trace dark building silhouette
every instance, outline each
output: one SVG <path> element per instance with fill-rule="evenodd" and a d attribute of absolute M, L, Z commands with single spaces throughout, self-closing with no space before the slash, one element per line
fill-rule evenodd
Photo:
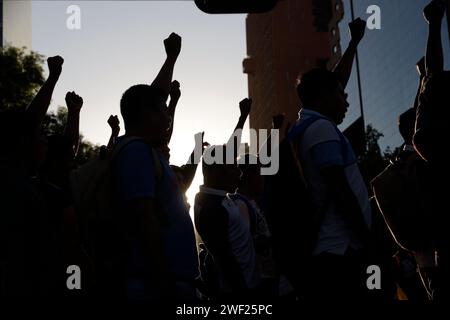
<path fill-rule="evenodd" d="M 247 43 L 247 57 L 243 62 L 244 71 L 248 76 L 249 95 L 253 100 L 252 111 L 250 115 L 250 127 L 255 129 L 270 128 L 272 116 L 277 113 L 285 113 L 289 121 L 296 121 L 299 103 L 295 89 L 296 81 L 301 73 L 320 65 L 332 68 L 339 60 L 341 56 L 340 35 L 338 24 L 343 15 L 342 0 L 280 0 L 276 7 L 268 13 L 262 14 L 249 14 L 246 21 Z"/>
<path fill-rule="evenodd" d="M 265 14 L 249 14 L 246 21 L 247 33 L 247 50 L 248 58 L 244 59 L 244 72 L 248 74 L 249 96 L 253 98 L 254 104 L 250 118 L 250 126 L 257 129 L 270 127 L 272 115 L 282 112 L 286 113 L 289 121 L 296 121 L 299 103 L 295 90 L 296 80 L 300 74 L 315 66 L 322 65 L 332 69 L 340 58 L 349 41 L 348 23 L 352 20 L 351 4 L 352 0 L 335 1 L 331 0 L 281 0 L 274 10 Z M 349 111 L 341 129 L 345 130 L 358 145 L 357 149 L 361 149 L 361 139 L 357 135 L 363 133 L 362 124 L 371 125 L 385 135 L 379 140 L 382 150 L 389 146 L 393 149 L 400 145 L 402 141 L 397 127 L 397 117 L 413 104 L 418 84 L 418 76 L 414 65 L 425 52 L 428 27 L 423 17 L 422 10 L 430 0 L 353 0 L 354 17 L 368 18 L 367 8 L 372 5 L 377 5 L 381 11 L 381 30 L 366 30 L 366 35 L 359 47 L 359 57 L 361 86 L 358 86 L 356 64 L 354 64 L 351 78 L 347 87 L 350 105 Z M 445 18 L 442 35 L 445 57 L 450 57 L 448 26 Z M 450 65 L 450 59 L 446 59 L 446 70 Z M 364 110 L 364 119 L 361 118 L 361 110 Z"/>

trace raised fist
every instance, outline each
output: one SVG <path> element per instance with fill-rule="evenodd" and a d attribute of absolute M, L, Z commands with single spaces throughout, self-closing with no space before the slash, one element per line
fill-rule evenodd
<path fill-rule="evenodd" d="M 81 97 L 74 92 L 73 91 L 71 92 L 67 92 L 65 99 L 67 106 L 68 110 L 71 112 L 79 112 L 81 109 L 83 104 L 83 100 L 82 97 Z"/>
<path fill-rule="evenodd" d="M 182 40 L 180 36 L 179 35 L 175 33 L 171 33 L 169 37 L 168 38 L 164 40 L 165 52 L 166 50 L 167 57 L 172 58 L 177 58 L 180 52 L 181 48 L 181 44 Z"/>
<path fill-rule="evenodd" d="M 60 56 L 55 56 L 53 57 L 49 57 L 47 60 L 47 62 L 49 70 L 49 74 L 52 76 L 57 76 L 57 77 L 61 74 L 62 70 L 62 66 L 64 62 L 64 59 Z"/>
<path fill-rule="evenodd" d="M 423 13 L 426 20 L 429 24 L 439 22 L 442 20 L 445 12 L 445 5 L 444 1 L 440 0 L 433 0 L 424 8 Z"/>
<path fill-rule="evenodd" d="M 120 122 L 117 115 L 110 115 L 109 120 L 108 118 L 108 123 L 111 128 L 113 135 L 117 136 L 119 134 L 120 130 Z"/>
<path fill-rule="evenodd" d="M 239 105 L 240 111 L 241 116 L 245 116 L 245 117 L 249 115 L 250 111 L 251 111 L 252 99 L 246 98 L 241 101 L 240 101 Z"/>
<path fill-rule="evenodd" d="M 349 23 L 350 34 L 351 36 L 351 40 L 357 43 L 359 43 L 362 39 L 364 37 L 366 25 L 366 21 L 363 20 L 359 18 L 358 18 L 353 21 Z"/>
<path fill-rule="evenodd" d="M 180 87 L 180 83 L 176 80 L 174 80 L 171 84 L 170 88 L 169 93 L 171 100 L 179 100 L 179 99 L 181 95 Z"/>

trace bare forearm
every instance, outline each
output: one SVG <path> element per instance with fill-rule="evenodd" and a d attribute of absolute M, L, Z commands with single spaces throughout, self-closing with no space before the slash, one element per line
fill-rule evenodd
<path fill-rule="evenodd" d="M 65 136 L 68 138 L 72 145 L 75 154 L 77 153 L 79 145 L 79 128 L 80 116 L 79 112 L 73 112 L 69 111 L 66 125 L 65 130 Z"/>
<path fill-rule="evenodd" d="M 421 87 L 423 79 L 423 77 L 420 77 L 419 83 L 415 98 L 414 103 L 414 107 L 413 105 L 414 110 L 417 110 L 419 102 L 419 98 L 421 91 Z"/>
<path fill-rule="evenodd" d="M 241 139 L 242 131 L 243 128 L 245 123 L 248 116 L 249 115 L 241 115 L 239 118 L 238 122 L 232 134 L 227 143 L 227 144 L 234 143 L 234 139 L 236 139 L 237 147 L 239 147 Z"/>
<path fill-rule="evenodd" d="M 443 57 L 443 52 L 441 34 L 441 22 L 434 22 L 429 25 L 429 32 L 427 44 L 426 55 L 426 71 L 428 75 L 435 73 L 442 72 L 443 70 L 443 66 L 444 62 Z"/>
<path fill-rule="evenodd" d="M 53 92 L 59 77 L 54 76 L 50 76 L 33 99 L 27 108 L 27 112 L 31 118 L 34 126 L 38 129 L 44 118 L 50 104 Z"/>
<path fill-rule="evenodd" d="M 174 68 L 176 62 L 176 58 L 167 57 L 157 76 L 154 80 L 151 85 L 158 88 L 162 90 L 168 95 L 169 93 L 170 87 L 172 80 Z"/>
<path fill-rule="evenodd" d="M 357 48 L 357 43 L 353 41 L 350 41 L 349 45 L 343 55 L 341 59 L 336 67 L 334 71 L 337 74 L 341 84 L 344 88 L 346 87 L 350 78 L 354 59 L 356 54 Z"/>
<path fill-rule="evenodd" d="M 170 142 L 173 133 L 174 123 L 175 113 L 178 100 L 172 99 L 171 99 L 169 103 L 167 111 L 172 120 L 171 123 L 168 136 L 168 142 Z"/>
<path fill-rule="evenodd" d="M 109 151 L 113 149 L 117 138 L 118 136 L 118 134 L 116 134 L 113 132 L 112 132 L 109 139 L 107 146 L 107 150 Z"/>

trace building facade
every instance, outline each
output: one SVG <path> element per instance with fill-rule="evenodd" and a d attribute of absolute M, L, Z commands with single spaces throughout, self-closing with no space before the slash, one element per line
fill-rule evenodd
<path fill-rule="evenodd" d="M 0 43 L 3 47 L 8 44 L 17 47 L 25 47 L 31 50 L 32 44 L 32 4 L 30 0 L 0 0 L 1 19 L 0 24 L 1 41 Z"/>
<path fill-rule="evenodd" d="M 415 66 L 418 60 L 425 55 L 428 30 L 428 26 L 422 15 L 423 8 L 428 4 L 430 0 L 353 0 L 354 16 L 366 19 L 371 15 L 366 12 L 370 5 L 377 5 L 380 9 L 381 29 L 366 30 L 366 34 L 358 49 L 360 70 L 361 87 L 359 88 L 357 80 L 357 71 L 355 65 L 347 89 L 350 106 L 347 116 L 340 128 L 345 129 L 361 117 L 361 109 L 359 96 L 361 92 L 363 107 L 364 121 L 366 125 L 371 125 L 384 135 L 379 142 L 380 146 L 383 151 L 388 147 L 392 150 L 401 145 L 403 141 L 398 130 L 398 116 L 413 105 L 419 82 L 419 78 Z M 442 36 L 446 69 L 450 67 L 449 37 L 446 18 L 442 28 Z M 344 0 L 344 17 L 340 23 L 341 31 L 352 20 L 351 9 L 351 0 Z M 350 40 L 347 32 L 341 32 L 341 44 L 344 48 Z"/>
<path fill-rule="evenodd" d="M 296 121 L 299 103 L 295 89 L 296 79 L 302 73 L 317 65 L 325 65 L 330 69 L 336 64 L 349 41 L 348 23 L 352 20 L 352 1 L 354 16 L 367 20 L 371 14 L 367 12 L 370 6 L 375 5 L 380 8 L 381 29 L 366 30 L 366 34 L 358 49 L 360 85 L 358 85 L 356 64 L 354 64 L 351 78 L 347 87 L 350 106 L 349 111 L 341 129 L 351 131 L 353 136 L 362 135 L 363 124 L 372 126 L 384 135 L 379 141 L 382 151 L 389 147 L 393 149 L 401 145 L 402 140 L 397 127 L 398 116 L 413 105 L 419 81 L 415 66 L 416 62 L 425 54 L 428 27 L 423 17 L 422 10 L 430 0 L 344 0 L 340 1 L 326 0 L 307 0 L 303 1 L 281 0 L 274 10 L 266 14 L 257 15 L 249 14 L 247 20 L 247 48 L 248 58 L 244 60 L 244 70 L 248 75 L 249 96 L 255 101 L 250 118 L 250 126 L 257 129 L 270 127 L 272 114 L 285 113 L 290 121 Z M 444 57 L 450 57 L 448 26 L 445 20 L 442 30 Z M 445 67 L 450 68 L 450 59 L 446 59 Z"/>
<path fill-rule="evenodd" d="M 250 127 L 257 129 L 270 129 L 272 116 L 278 113 L 285 113 L 289 121 L 295 121 L 299 110 L 299 102 L 295 88 L 297 80 L 300 74 L 316 66 L 326 66 L 331 69 L 339 60 L 341 56 L 339 22 L 343 16 L 342 0 L 280 0 L 273 10 L 264 14 L 248 14 L 246 21 L 247 45 L 247 57 L 243 62 L 244 71 L 248 76 L 249 97 L 253 99 L 252 110 L 250 116 Z"/>

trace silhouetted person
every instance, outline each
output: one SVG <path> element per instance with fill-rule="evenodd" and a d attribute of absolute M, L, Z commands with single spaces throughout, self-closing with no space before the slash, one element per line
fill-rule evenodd
<path fill-rule="evenodd" d="M 449 289 L 450 281 L 448 270 L 450 263 L 450 241 L 447 228 L 445 212 L 442 208 L 447 208 L 447 189 L 441 181 L 448 181 L 450 174 L 446 153 L 442 143 L 448 140 L 448 123 L 449 114 L 448 110 L 449 98 L 450 72 L 443 69 L 444 63 L 441 36 L 442 21 L 445 11 L 445 2 L 438 0 L 433 0 L 424 8 L 424 16 L 429 25 L 429 32 L 425 59 L 426 75 L 422 85 L 422 90 L 419 100 L 416 122 L 416 130 L 413 141 L 415 148 L 423 159 L 427 161 L 430 171 L 430 187 L 424 197 L 430 197 L 430 218 L 433 224 L 435 256 L 435 267 L 427 273 L 432 278 L 433 300 L 438 301 L 448 301 L 450 297 Z"/>
<path fill-rule="evenodd" d="M 167 112 L 166 102 L 174 66 L 181 48 L 181 38 L 173 32 L 164 42 L 167 58 L 158 75 L 151 85 L 136 85 L 131 87 L 123 94 L 120 105 L 125 128 L 125 135 L 119 138 L 116 147 L 123 145 L 115 161 L 115 177 L 118 211 L 111 214 L 111 225 L 102 226 L 109 237 L 103 244 L 104 253 L 111 255 L 104 261 L 106 268 L 112 260 L 111 269 L 105 269 L 104 278 L 100 280 L 104 294 L 125 295 L 130 298 L 155 300 L 176 299 L 183 301 L 195 301 L 194 281 L 198 273 L 198 264 L 193 225 L 186 207 L 174 173 L 165 157 L 158 151 L 166 142 L 171 120 Z"/>
<path fill-rule="evenodd" d="M 257 264 L 257 259 L 252 237 L 248 212 L 242 210 L 230 195 L 235 193 L 239 183 L 240 171 L 237 166 L 236 159 L 236 148 L 232 148 L 229 144 L 212 146 L 205 151 L 202 165 L 204 182 L 196 196 L 194 209 L 195 225 L 204 247 L 208 254 L 201 253 L 201 257 L 210 256 L 210 261 L 201 261 L 202 277 L 207 290 L 206 294 L 213 299 L 234 299 L 238 300 L 254 298 L 257 294 L 256 290 L 261 282 L 261 276 Z M 250 112 L 251 100 L 245 99 L 240 102 L 241 117 L 228 143 L 239 140 L 240 132 Z M 221 163 L 208 163 L 207 155 L 217 157 Z M 232 158 L 232 163 L 227 163 L 226 160 Z M 232 153 L 230 158 L 228 153 Z"/>

